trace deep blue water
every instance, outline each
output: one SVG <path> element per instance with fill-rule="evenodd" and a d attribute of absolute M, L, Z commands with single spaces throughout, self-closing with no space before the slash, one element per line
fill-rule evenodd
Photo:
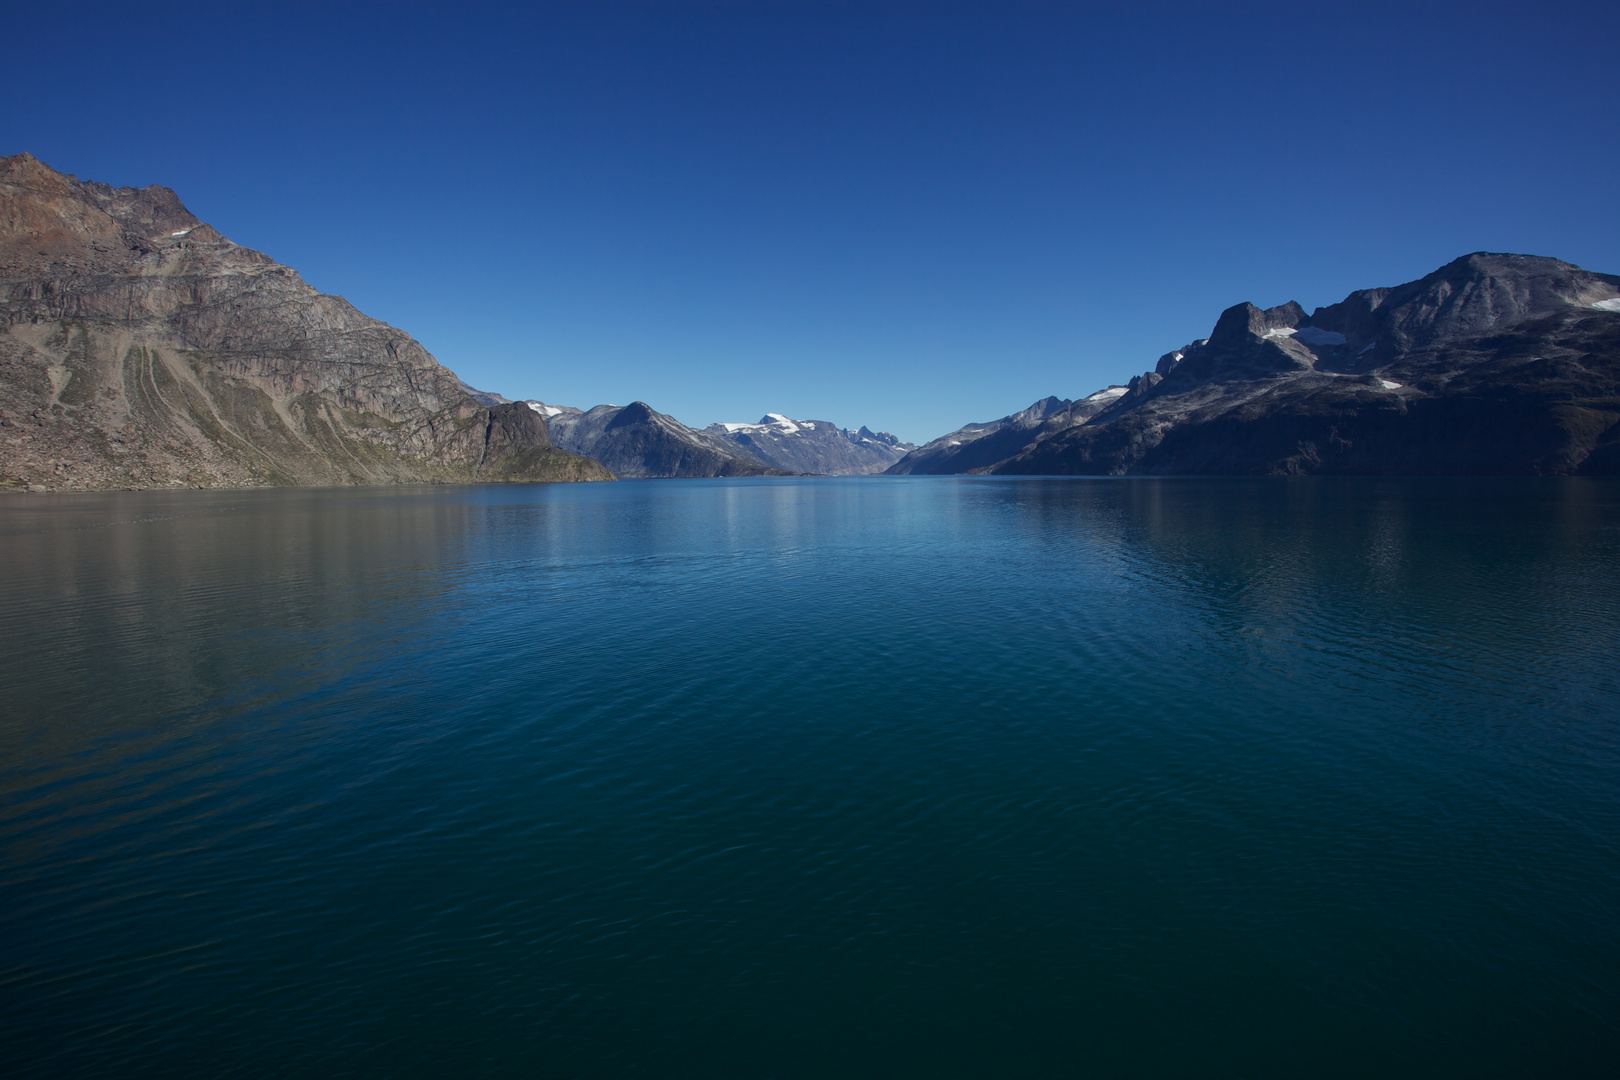
<path fill-rule="evenodd" d="M 0 1050 L 12 1075 L 1027 1076 L 1613 1076 L 1620 1033 L 1620 484 L 1567 480 L 1116 480 L 861 478 L 636 482 L 522 487 L 144 493 L 5 498 L 0 511 Z"/>

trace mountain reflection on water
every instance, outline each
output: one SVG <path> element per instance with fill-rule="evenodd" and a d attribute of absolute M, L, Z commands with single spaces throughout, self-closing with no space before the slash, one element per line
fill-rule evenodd
<path fill-rule="evenodd" d="M 6 498 L 0 505 L 0 678 L 0 1038 L 18 1075 L 494 1072 L 524 1075 L 1045 1075 L 1086 1071 L 1220 1075 L 1589 1075 L 1615 1059 L 1620 926 L 1620 484 L 1582 480 L 790 478 L 513 487 L 143 493 Z"/>

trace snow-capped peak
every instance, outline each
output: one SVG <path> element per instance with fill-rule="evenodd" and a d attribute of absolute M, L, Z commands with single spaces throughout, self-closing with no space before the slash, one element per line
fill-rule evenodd
<path fill-rule="evenodd" d="M 780 413 L 768 413 L 757 423 L 737 423 L 721 422 L 717 425 L 723 428 L 731 435 L 739 432 L 762 433 L 769 432 L 773 434 L 786 435 L 816 430 L 817 425 L 812 421 L 796 421 Z"/>
<path fill-rule="evenodd" d="M 799 424 L 781 413 L 768 413 L 760 424 L 778 427 L 782 434 L 793 434 L 799 431 Z"/>

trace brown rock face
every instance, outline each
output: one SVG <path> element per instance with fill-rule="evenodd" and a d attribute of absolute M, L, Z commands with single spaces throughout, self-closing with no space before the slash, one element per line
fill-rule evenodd
<path fill-rule="evenodd" d="M 550 446 L 544 424 L 524 405 L 481 405 L 408 334 L 361 314 L 340 297 L 322 295 L 264 254 L 238 246 L 195 218 L 166 187 L 114 188 L 58 173 L 26 153 L 0 159 L 0 487 L 62 490 L 186 485 L 243 486 L 612 479 L 601 465 Z"/>

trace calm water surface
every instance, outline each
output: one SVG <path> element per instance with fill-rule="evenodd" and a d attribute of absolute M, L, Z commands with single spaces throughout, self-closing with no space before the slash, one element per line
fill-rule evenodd
<path fill-rule="evenodd" d="M 0 1046 L 12 1075 L 1026 1076 L 1030 1075 L 1613 1076 L 1620 1049 L 1620 484 L 1576 481 L 861 479 L 663 481 L 522 487 L 5 497 L 0 516 Z"/>

